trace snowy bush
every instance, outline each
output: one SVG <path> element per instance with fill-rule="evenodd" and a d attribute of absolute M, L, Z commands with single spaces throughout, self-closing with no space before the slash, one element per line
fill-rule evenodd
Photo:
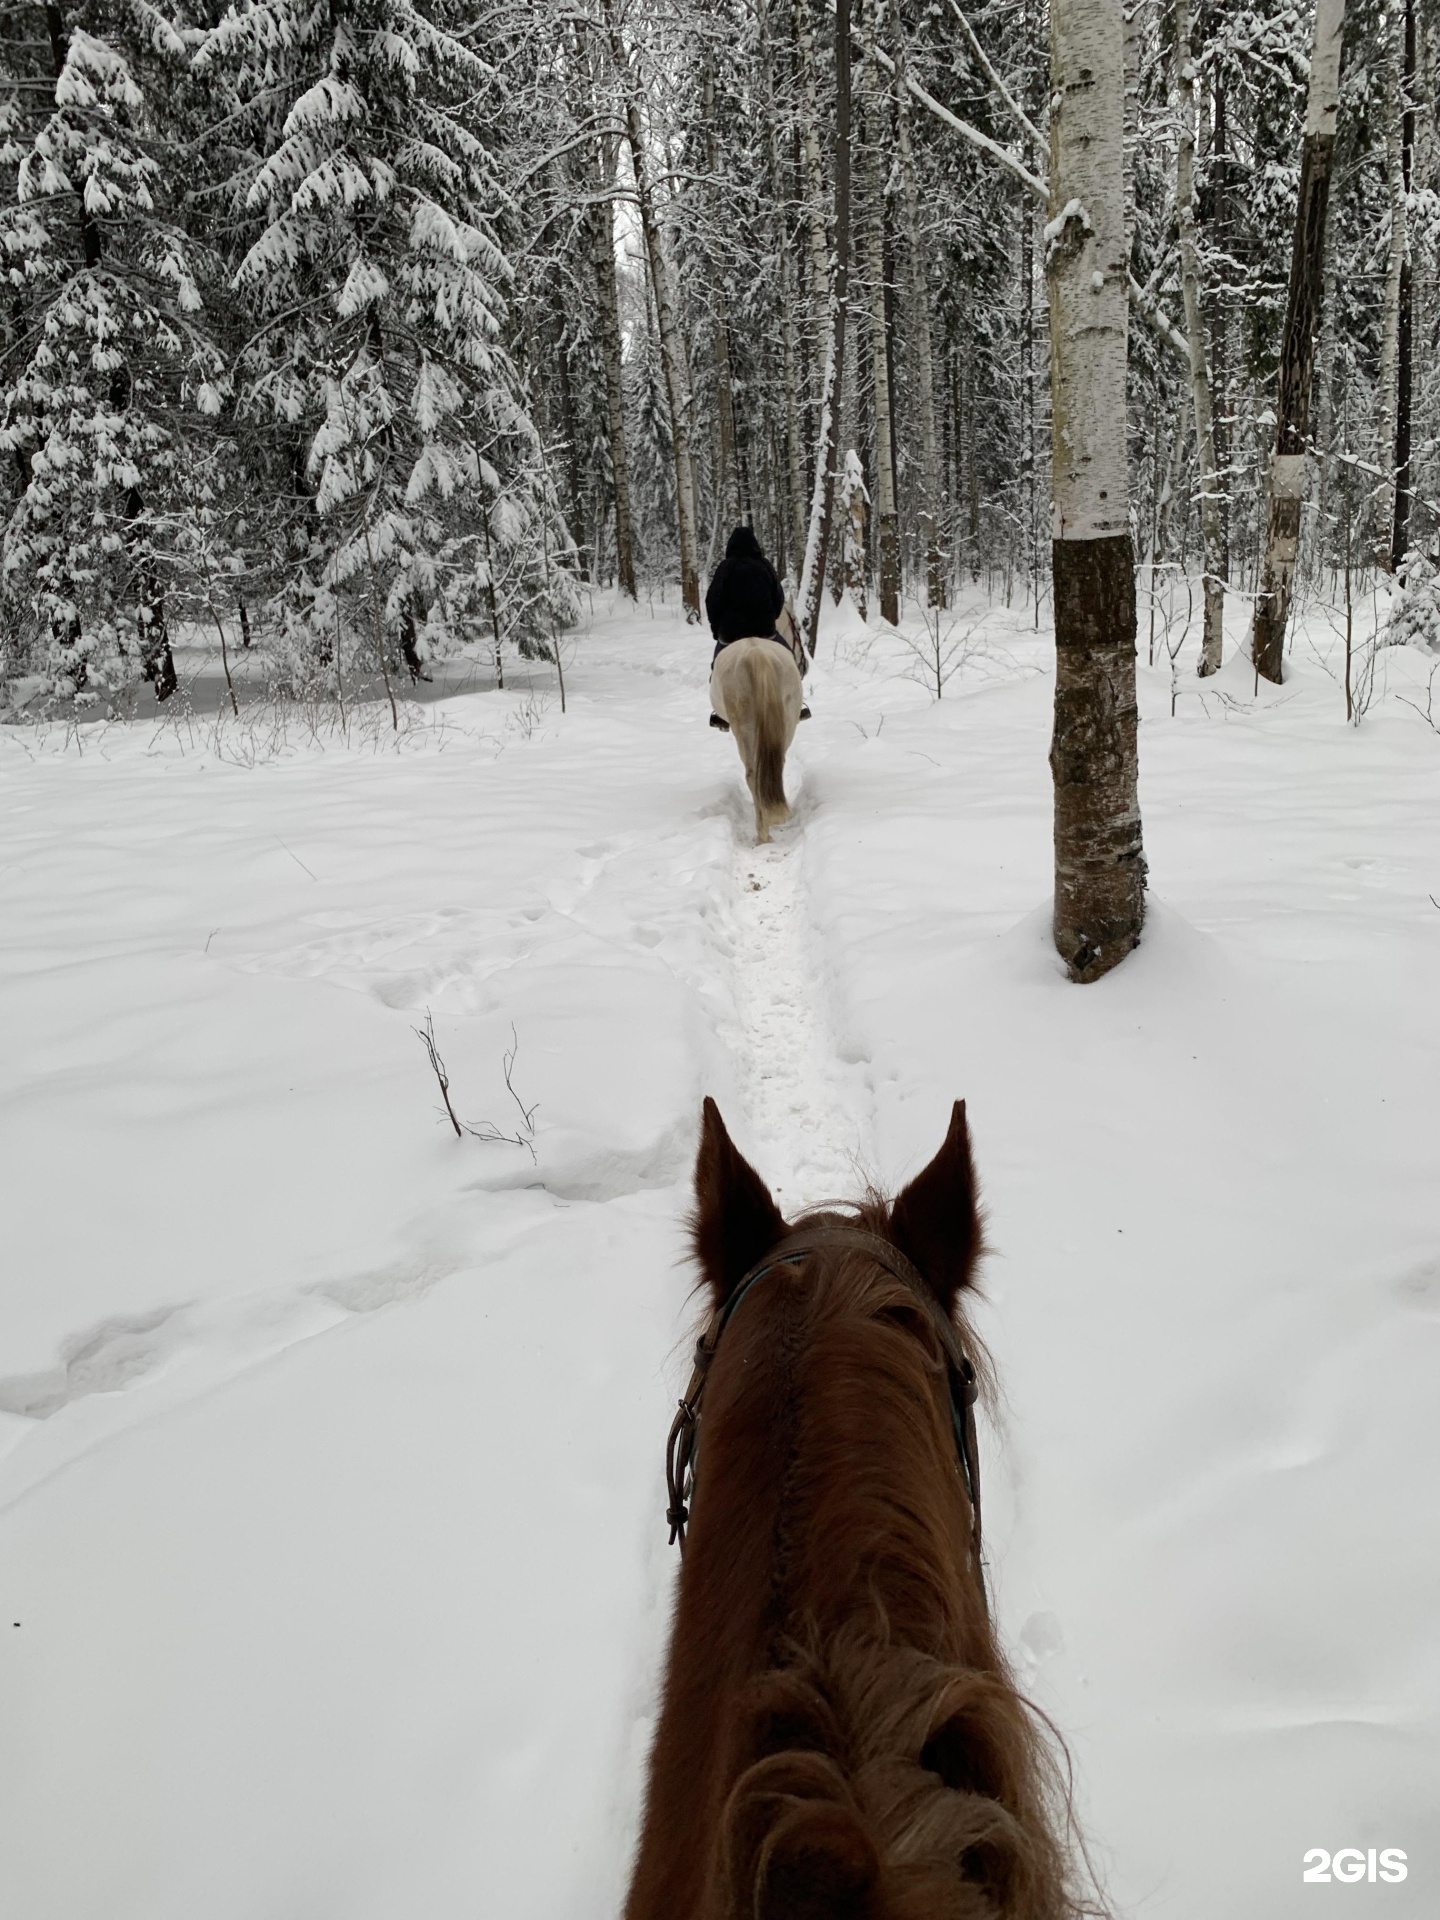
<path fill-rule="evenodd" d="M 1418 644 L 1440 653 L 1440 566 L 1434 558 L 1412 548 L 1397 571 L 1390 616 L 1388 638 L 1391 645 Z"/>

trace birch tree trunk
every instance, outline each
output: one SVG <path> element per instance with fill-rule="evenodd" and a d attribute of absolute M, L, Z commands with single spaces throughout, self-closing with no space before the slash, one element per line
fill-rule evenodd
<path fill-rule="evenodd" d="M 883 128 L 875 48 L 875 12 L 880 0 L 864 0 L 862 90 L 867 160 L 866 264 L 869 281 L 871 353 L 876 463 L 874 500 L 878 555 L 878 594 L 881 618 L 893 626 L 899 623 L 899 538 L 892 426 L 891 391 L 885 289 Z"/>
<path fill-rule="evenodd" d="M 1225 585 L 1224 534 L 1210 382 L 1203 317 L 1195 226 L 1194 165 L 1196 130 L 1195 70 L 1192 58 L 1189 0 L 1176 0 L 1175 63 L 1179 116 L 1176 169 L 1176 201 L 1186 334 L 1190 345 L 1192 399 L 1195 420 L 1203 559 L 1204 620 L 1199 675 L 1205 677 L 1217 672 L 1222 664 Z"/>
<path fill-rule="evenodd" d="M 1276 436 L 1267 489 L 1267 541 L 1252 623 L 1251 652 L 1257 676 L 1280 684 L 1306 480 L 1312 378 L 1323 291 L 1325 227 L 1336 130 L 1345 0 L 1317 0 L 1296 222 L 1279 375 Z"/>
<path fill-rule="evenodd" d="M 1049 206 L 1046 276 L 1050 321 L 1053 437 L 1053 510 L 1052 571 L 1057 660 L 1054 726 L 1050 754 L 1054 793 L 1055 886 L 1053 936 L 1072 980 L 1088 983 L 1109 971 L 1137 944 L 1143 922 L 1145 874 L 1137 784 L 1136 621 L 1134 562 L 1128 520 L 1125 401 L 1128 330 L 1128 244 L 1124 215 L 1125 35 L 1122 0 L 1051 0 Z"/>
<path fill-rule="evenodd" d="M 908 328 L 912 344 L 916 410 L 921 431 L 921 470 L 920 531 L 925 558 L 928 606 L 943 608 L 946 604 L 946 578 L 939 531 L 940 479 L 933 372 L 933 356 L 926 263 L 920 244 L 918 194 L 909 128 L 909 95 L 905 80 L 905 54 L 902 16 L 896 0 L 891 17 L 895 67 L 897 131 L 909 301 Z"/>
<path fill-rule="evenodd" d="M 807 649 L 814 657 L 834 506 L 839 428 L 839 400 L 843 372 L 849 272 L 850 125 L 850 49 L 846 0 L 842 0 L 836 15 L 835 52 L 836 102 L 835 171 L 835 241 L 829 303 L 829 326 L 809 519 L 797 606 L 797 623 Z"/>
<path fill-rule="evenodd" d="M 677 538 L 683 603 L 688 622 L 700 621 L 700 602 L 694 478 L 689 432 L 689 381 L 684 347 L 676 323 L 669 264 L 660 227 L 646 157 L 646 146 L 635 79 L 616 20 L 615 0 L 605 0 L 611 52 L 625 99 L 625 122 L 643 238 L 653 294 L 663 376 L 669 412 L 676 487 Z"/>
<path fill-rule="evenodd" d="M 609 199 L 598 201 L 592 212 L 594 259 L 600 327 L 600 340 L 606 391 L 606 408 L 614 500 L 617 578 L 621 591 L 633 599 L 637 598 L 627 451 L 625 437 L 622 345 L 619 324 L 613 213 L 613 204 Z M 613 145 L 605 160 L 605 186 L 614 184 Z"/>

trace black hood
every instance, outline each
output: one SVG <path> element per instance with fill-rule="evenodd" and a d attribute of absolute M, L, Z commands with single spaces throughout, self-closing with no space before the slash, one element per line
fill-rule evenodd
<path fill-rule="evenodd" d="M 764 557 L 755 534 L 749 526 L 741 526 L 736 528 L 729 538 L 726 549 L 726 559 L 756 559 Z"/>

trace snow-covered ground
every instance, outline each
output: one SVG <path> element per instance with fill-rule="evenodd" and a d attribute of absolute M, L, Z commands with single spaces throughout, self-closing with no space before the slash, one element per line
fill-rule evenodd
<path fill-rule="evenodd" d="M 4 1278 L 0 1309 L 0 1827 L 6 1912 L 39 1920 L 612 1920 L 623 1888 L 668 1600 L 661 1449 L 693 1319 L 681 1225 L 700 1097 L 710 1091 L 788 1209 L 911 1173 L 939 1143 L 952 1097 L 967 1097 L 995 1246 L 982 1321 L 1006 1391 L 1002 1430 L 984 1435 L 988 1536 L 1004 1631 L 1022 1675 L 1068 1738 L 1091 1849 L 1119 1910 L 1164 1920 L 1435 1914 L 1440 1896 L 1440 1546 L 1433 1497 L 1440 1417 L 1440 738 L 1421 716 L 1431 661 L 1389 649 L 1363 727 L 1346 728 L 1330 624 L 1311 616 L 1285 689 L 1258 697 L 1238 660 L 1200 697 L 1190 672 L 1142 668 L 1142 796 L 1153 891 L 1143 947 L 1098 986 L 1070 987 L 1047 942 L 1049 646 L 1022 609 L 962 610 L 948 636 L 966 655 L 937 702 L 910 676 L 903 645 L 835 614 L 790 767 L 796 822 L 758 851 L 733 743 L 706 728 L 708 646 L 667 609 L 602 602 L 572 650 L 564 717 L 543 668 L 498 693 L 483 676 L 405 717 L 351 714 L 348 739 L 259 713 L 217 727 L 211 675 L 194 721 L 0 733 Z M 1305 1849 L 1405 1848 L 1405 1884 L 1302 1886 Z M 415 1029 L 430 1014 L 461 1119 L 520 1139 L 454 1138 Z"/>

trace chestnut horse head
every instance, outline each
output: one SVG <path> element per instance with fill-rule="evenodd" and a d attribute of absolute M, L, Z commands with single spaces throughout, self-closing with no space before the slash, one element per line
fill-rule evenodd
<path fill-rule="evenodd" d="M 1055 1824 L 1060 1803 L 1047 1753 L 991 1634 L 979 1562 L 973 1443 L 961 1411 L 966 1360 L 978 1352 L 960 1309 L 982 1247 L 964 1106 L 957 1103 L 941 1151 L 891 1205 L 872 1198 L 846 1214 L 813 1213 L 791 1229 L 707 1099 L 696 1171 L 695 1251 L 710 1298 L 687 1542 L 627 1920 L 1056 1920 L 1077 1913 Z"/>

